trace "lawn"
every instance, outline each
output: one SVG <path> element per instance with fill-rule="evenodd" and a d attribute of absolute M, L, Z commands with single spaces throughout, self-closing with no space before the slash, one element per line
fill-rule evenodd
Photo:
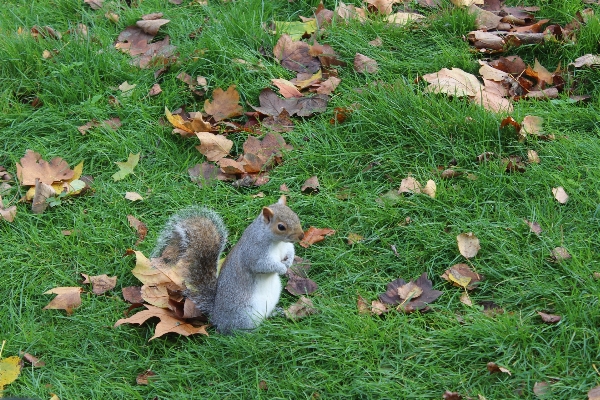
<path fill-rule="evenodd" d="M 341 80 L 323 111 L 308 117 L 293 116 L 294 129 L 280 134 L 294 149 L 283 152 L 282 163 L 269 171 L 269 181 L 261 186 L 239 187 L 225 180 L 201 187 L 191 180 L 187 170 L 206 161 L 197 138 L 173 134 L 164 110 L 202 111 L 215 90 L 236 86 L 244 112 L 253 112 L 263 88 L 277 90 L 270 79 L 296 77 L 273 57 L 273 48 L 283 32 L 270 30 L 272 21 L 300 21 L 299 16 L 312 17 L 319 1 L 185 1 L 179 5 L 163 0 L 106 0 L 97 11 L 81 0 L 9 1 L 0 10 L 0 163 L 11 176 L 0 189 L 4 208 L 16 205 L 14 222 L 0 221 L 0 342 L 5 341 L 0 359 L 28 352 L 46 363 L 40 368 L 25 362 L 18 379 L 5 387 L 4 395 L 49 399 L 55 393 L 60 399 L 319 398 L 441 398 L 445 391 L 487 399 L 532 398 L 582 399 L 600 383 L 600 253 L 600 112 L 600 68 L 568 66 L 581 56 L 600 53 L 600 21 L 588 13 L 572 39 L 510 47 L 502 55 L 477 52 L 465 38 L 476 28 L 475 16 L 445 0 L 437 9 L 406 3 L 425 18 L 397 26 L 374 14 L 365 22 L 336 20 L 319 33 L 318 42 L 330 45 L 347 65 L 334 67 Z M 160 229 L 171 214 L 194 203 L 211 207 L 222 215 L 230 231 L 229 249 L 263 207 L 277 201 L 284 183 L 289 204 L 305 227 L 332 228 L 336 234 L 306 248 L 296 246 L 297 255 L 311 261 L 310 278 L 320 286 L 310 297 L 319 313 L 295 321 L 276 315 L 251 334 L 224 336 L 209 328 L 210 336 L 169 334 L 149 341 L 157 323 L 112 327 L 128 308 L 120 289 L 141 284 L 131 273 L 136 263 L 127 248 L 150 255 Z M 537 60 L 549 71 L 563 68 L 567 89 L 551 100 L 513 100 L 514 111 L 494 113 L 462 97 L 429 93 L 422 76 L 455 67 L 478 76 L 479 60 L 490 60 L 517 54 L 530 66 Z M 71 168 L 83 161 L 83 174 L 94 177 L 89 191 L 64 197 L 40 214 L 33 213 L 17 177 L 16 165 L 30 148 L 46 160 L 61 156 Z M 176 48 L 167 71 L 156 77 L 158 67 L 142 68 L 132 64 L 132 56 L 114 48 L 120 33 L 147 14 L 159 12 L 170 22 L 160 27 L 156 40 L 168 38 Z M 372 302 L 396 279 L 415 280 L 424 272 L 442 294 L 425 312 L 404 313 L 393 309 L 381 316 L 358 313 L 358 295 Z M 587 7 L 600 14 L 600 5 L 577 0 L 506 1 L 509 5 L 540 6 L 534 17 L 565 27 Z M 467 263 L 485 278 L 469 295 L 471 307 L 460 300 L 465 291 L 440 277 L 456 263 Z M 53 296 L 43 293 L 55 287 L 83 286 L 82 304 L 69 315 L 64 310 L 43 310 Z M 526 116 L 542 117 L 544 135 L 520 141 L 514 128 L 500 126 L 508 115 L 521 123 Z M 116 288 L 95 296 L 80 274 L 118 276 Z M 437 183 L 436 195 L 396 193 L 406 177 Z M 471 231 L 480 239 L 481 250 L 467 261 L 457 249 L 457 235 Z M 206 78 L 205 94 L 199 96 L 177 77 L 181 72 Z M 358 73 L 352 65 L 357 52 L 377 61 L 377 73 Z M 131 174 L 116 182 L 112 177 L 130 154 L 139 154 L 141 159 Z M 249 132 L 240 129 L 227 135 L 233 142 L 232 154 L 241 154 Z M 129 214 L 147 224 L 148 234 L 141 242 L 127 220 Z M 82 135 L 78 126 L 120 117 L 121 127 L 96 126 Z M 317 176 L 321 187 L 317 193 L 303 193 L 301 187 L 310 176 Z M 508 171 L 501 158 L 522 156 L 522 171 Z M 136 377 L 148 369 L 156 374 L 147 386 L 136 384 Z M 562 186 L 570 198 L 563 204 L 556 200 L 551 189 Z M 279 304 L 286 309 L 298 299 L 284 290 Z M 552 259 L 552 250 L 560 246 L 568 251 L 570 259 Z M 559 323 L 544 323 L 538 311 L 561 316 Z M 339 108 L 352 109 L 344 121 L 334 122 Z M 492 362 L 510 371 L 490 374 L 486 366 Z M 441 179 L 444 168 L 461 172 L 456 178 Z M 543 232 L 535 234 L 523 220 L 538 222 Z M 138 192 L 144 200 L 134 202 L 125 198 L 126 192 Z M 477 162 L 484 151 L 496 154 L 489 162 Z M 242 125 L 252 118 L 246 115 L 227 119 Z M 590 96 L 586 102 L 570 101 L 569 94 Z M 163 92 L 150 97 L 149 90 L 158 82 Z M 539 155 L 540 163 L 527 161 L 531 149 Z M 327 0 L 324 6 L 333 11 L 340 4 Z M 125 82 L 136 86 L 126 92 L 118 88 Z M 358 243 L 348 244 L 347 238 L 360 236 Z M 394 11 L 404 11 L 405 4 L 394 4 Z M 379 36 L 381 46 L 368 44 Z M 47 33 L 50 25 L 61 37 Z"/>

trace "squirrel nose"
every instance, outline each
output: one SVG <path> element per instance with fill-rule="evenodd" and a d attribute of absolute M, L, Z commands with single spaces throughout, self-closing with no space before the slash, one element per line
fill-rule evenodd
<path fill-rule="evenodd" d="M 304 232 L 300 232 L 298 235 L 298 240 L 301 241 L 304 237 Z"/>

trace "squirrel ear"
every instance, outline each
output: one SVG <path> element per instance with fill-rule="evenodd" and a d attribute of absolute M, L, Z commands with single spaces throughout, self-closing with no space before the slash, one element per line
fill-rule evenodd
<path fill-rule="evenodd" d="M 263 207 L 262 212 L 262 214 L 264 218 L 266 223 L 270 223 L 274 215 L 273 211 L 268 207 Z"/>
<path fill-rule="evenodd" d="M 279 198 L 278 203 L 279 204 L 286 205 L 286 199 L 285 195 L 283 195 Z"/>

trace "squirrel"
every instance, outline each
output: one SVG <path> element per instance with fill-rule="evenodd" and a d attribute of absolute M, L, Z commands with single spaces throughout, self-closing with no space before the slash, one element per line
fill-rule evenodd
<path fill-rule="evenodd" d="M 207 208 L 190 208 L 177 213 L 169 219 L 160 235 L 152 257 L 162 257 L 165 262 L 182 265 L 188 272 L 184 279 L 187 288 L 186 294 L 204 314 L 208 315 L 210 322 L 215 325 L 218 332 L 227 334 L 237 330 L 252 330 L 270 315 L 278 302 L 282 289 L 280 278 L 292 264 L 295 255 L 294 243 L 302 240 L 304 235 L 299 218 L 286 204 L 286 196 L 281 196 L 278 202 L 263 209 L 253 222 L 248 226 L 237 243 L 231 250 L 219 269 L 218 265 L 228 234 L 221 217 L 214 211 Z"/>

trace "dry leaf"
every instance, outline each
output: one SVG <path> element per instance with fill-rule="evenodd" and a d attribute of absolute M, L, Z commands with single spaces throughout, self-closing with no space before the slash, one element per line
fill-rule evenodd
<path fill-rule="evenodd" d="M 542 312 L 537 312 L 537 314 L 541 317 L 543 322 L 550 324 L 555 324 L 559 322 L 562 318 L 561 316 L 557 315 L 549 314 Z"/>
<path fill-rule="evenodd" d="M 421 193 L 421 185 L 417 180 L 412 177 L 406 177 L 408 178 L 404 178 L 401 182 L 400 188 L 398 189 L 398 193 Z"/>
<path fill-rule="evenodd" d="M 307 194 L 311 194 L 318 193 L 319 191 L 320 185 L 317 176 L 312 176 L 306 180 L 301 188 L 301 192 Z"/>
<path fill-rule="evenodd" d="M 36 368 L 45 366 L 45 362 L 40 360 L 36 357 L 28 353 L 22 353 L 21 356 L 22 356 L 24 360 L 28 361 L 32 366 L 32 367 Z"/>
<path fill-rule="evenodd" d="M 382 38 L 378 37 L 377 38 L 373 40 L 368 42 L 371 46 L 378 47 L 382 46 L 383 44 Z"/>
<path fill-rule="evenodd" d="M 79 287 L 58 287 L 45 292 L 43 294 L 58 294 L 49 304 L 44 307 L 44 309 L 62 309 L 66 311 L 68 315 L 72 314 L 73 309 L 79 307 L 81 304 L 81 298 L 80 294 L 84 291 Z"/>
<path fill-rule="evenodd" d="M 117 280 L 117 276 L 110 277 L 105 274 L 97 276 L 90 276 L 86 274 L 82 273 L 82 275 L 84 278 L 83 284 L 91 284 L 93 293 L 97 295 L 100 295 L 108 291 L 113 289 L 116 285 Z"/>
<path fill-rule="evenodd" d="M 137 286 L 128 286 L 130 287 L 126 287 L 122 288 L 122 292 L 124 300 L 132 304 L 139 304 L 144 302 L 144 301 L 141 295 L 141 287 Z"/>
<path fill-rule="evenodd" d="M 357 307 L 359 314 L 371 314 L 371 310 L 368 303 L 366 299 L 365 299 L 359 294 L 357 297 Z"/>
<path fill-rule="evenodd" d="M 555 198 L 558 202 L 562 204 L 566 204 L 569 198 L 568 194 L 566 192 L 563 187 L 560 186 L 556 188 L 552 188 L 552 192 Z"/>
<path fill-rule="evenodd" d="M 304 233 L 304 237 L 299 243 L 299 245 L 306 248 L 313 244 L 324 240 L 326 236 L 334 235 L 335 230 L 327 228 L 317 228 L 312 226 Z"/>
<path fill-rule="evenodd" d="M 449 269 L 445 271 L 441 278 L 453 283 L 456 286 L 458 286 L 468 290 L 472 290 L 476 288 L 481 281 L 482 281 L 484 277 L 471 270 L 471 268 L 466 264 L 460 263 L 462 264 L 455 264 Z"/>
<path fill-rule="evenodd" d="M 206 156 L 209 161 L 217 161 L 228 155 L 233 146 L 233 142 L 222 135 L 216 135 L 209 132 L 195 132 L 202 145 L 196 147 L 200 153 Z"/>
<path fill-rule="evenodd" d="M 531 222 L 526 219 L 524 219 L 524 221 L 530 228 L 531 232 L 532 232 L 539 236 L 542 232 L 542 230 L 540 224 L 537 222 Z"/>
<path fill-rule="evenodd" d="M 555 262 L 560 262 L 571 258 L 571 256 L 567 249 L 563 247 L 555 247 L 551 252 L 551 260 Z"/>
<path fill-rule="evenodd" d="M 306 72 L 315 73 L 320 69 L 321 63 L 317 57 L 314 57 L 309 54 L 310 47 L 307 43 L 300 41 L 293 41 L 289 35 L 283 34 L 279 39 L 273 49 L 273 53 L 276 59 L 279 60 L 283 67 L 296 72 Z"/>
<path fill-rule="evenodd" d="M 432 180 L 428 180 L 425 186 L 422 190 L 422 194 L 423 193 L 431 197 L 431 198 L 435 198 L 436 192 L 437 187 L 435 182 Z"/>
<path fill-rule="evenodd" d="M 278 87 L 281 95 L 285 98 L 290 98 L 303 97 L 303 95 L 296 87 L 293 83 L 285 79 L 271 79 L 274 85 Z"/>
<path fill-rule="evenodd" d="M 243 109 L 239 104 L 240 98 L 235 85 L 231 85 L 225 92 L 221 88 L 217 88 L 213 93 L 213 101 L 211 102 L 207 99 L 204 106 L 205 112 L 213 117 L 215 121 L 217 121 L 242 115 L 243 113 Z"/>
<path fill-rule="evenodd" d="M 143 200 L 143 197 L 139 194 L 136 192 L 126 192 L 125 197 L 125 199 L 132 201 L 139 201 Z"/>
<path fill-rule="evenodd" d="M 442 396 L 443 400 L 461 400 L 464 398 L 457 392 L 445 391 L 443 395 Z"/>
<path fill-rule="evenodd" d="M 600 400 L 600 386 L 597 386 L 593 388 L 587 393 L 588 395 L 588 400 Z"/>
<path fill-rule="evenodd" d="M 528 150 L 527 153 L 528 161 L 531 163 L 539 164 L 540 163 L 540 159 L 539 156 L 535 150 Z"/>
<path fill-rule="evenodd" d="M 460 298 L 460 302 L 470 307 L 474 305 L 473 304 L 471 299 L 469 296 L 468 292 L 463 292 Z"/>
<path fill-rule="evenodd" d="M 471 232 L 466 233 L 462 233 L 457 236 L 457 240 L 458 246 L 460 252 L 464 257 L 468 259 L 476 256 L 480 248 L 480 244 L 479 239 Z"/>
<path fill-rule="evenodd" d="M 399 25 L 405 25 L 411 22 L 420 20 L 424 18 L 424 16 L 416 13 L 398 12 L 387 17 L 387 22 Z"/>
<path fill-rule="evenodd" d="M 399 305 L 398 310 L 408 313 L 420 310 L 425 312 L 428 308 L 428 304 L 436 300 L 442 293 L 441 291 L 433 290 L 431 281 L 427 279 L 427 274 L 424 273 L 413 283 L 420 288 L 421 292 L 418 297 L 409 298 L 402 298 L 399 293 L 399 289 L 408 284 L 401 278 L 399 278 L 387 284 L 387 291 L 379 296 L 381 302 L 386 304 L 395 305 Z"/>
<path fill-rule="evenodd" d="M 148 309 L 139 312 L 128 318 L 120 319 L 115 323 L 114 328 L 124 323 L 129 323 L 142 324 L 147 320 L 154 317 L 158 317 L 160 321 L 156 326 L 154 334 L 149 340 L 149 341 L 159 337 L 167 333 L 176 333 L 184 336 L 188 336 L 194 334 L 202 334 L 208 336 L 205 325 L 198 327 L 194 327 L 183 319 L 176 316 L 173 311 L 146 304 L 143 305 Z"/>
<path fill-rule="evenodd" d="M 157 83 L 155 83 L 151 88 L 149 92 L 148 91 L 148 96 L 153 97 L 151 96 L 155 96 L 163 92 L 159 84 Z"/>
<path fill-rule="evenodd" d="M 373 74 L 378 71 L 378 65 L 375 60 L 357 52 L 354 59 L 354 69 L 356 72 Z"/>
<path fill-rule="evenodd" d="M 316 314 L 318 311 L 314 306 L 311 299 L 304 296 L 301 296 L 297 302 L 291 305 L 288 309 L 284 310 L 286 317 L 293 320 L 298 320 L 313 314 Z"/>
<path fill-rule="evenodd" d="M 488 362 L 487 367 L 487 368 L 490 373 L 490 374 L 497 373 L 507 373 L 508 375 L 512 375 L 510 371 L 506 368 L 499 366 L 496 363 L 492 362 Z"/>
<path fill-rule="evenodd" d="M 16 165 L 17 171 L 17 176 L 21 184 L 25 186 L 32 186 L 36 184 L 36 179 L 43 183 L 50 185 L 54 182 L 70 180 L 73 177 L 74 171 L 70 169 L 66 161 L 59 157 L 55 157 L 49 162 L 42 159 L 40 154 L 28 149 L 25 155 Z"/>
<path fill-rule="evenodd" d="M 402 300 L 408 300 L 419 297 L 423 293 L 423 289 L 418 286 L 413 282 L 410 282 L 397 288 L 398 294 Z"/>
<path fill-rule="evenodd" d="M 56 196 L 56 192 L 53 187 L 42 182 L 38 180 L 36 182 L 34 191 L 35 191 L 32 201 L 32 212 L 35 214 L 39 214 L 43 213 L 49 204 L 47 201 L 50 198 Z"/>
<path fill-rule="evenodd" d="M 4 390 L 4 386 L 5 386 L 15 381 L 18 377 L 20 373 L 22 365 L 20 357 L 16 356 L 12 356 L 0 360 L 0 395 Z"/>
<path fill-rule="evenodd" d="M 347 241 L 348 245 L 353 245 L 364 240 L 364 237 L 361 235 L 354 233 L 349 233 L 347 237 Z"/>
<path fill-rule="evenodd" d="M 1 196 L 0 197 L 0 220 L 5 220 L 8 222 L 13 222 L 16 215 L 17 209 L 14 205 L 7 208 L 4 208 Z"/>
<path fill-rule="evenodd" d="M 136 383 L 139 385 L 148 385 L 149 383 L 149 379 L 157 374 L 150 370 L 146 370 L 146 371 L 140 374 L 136 377 Z"/>

